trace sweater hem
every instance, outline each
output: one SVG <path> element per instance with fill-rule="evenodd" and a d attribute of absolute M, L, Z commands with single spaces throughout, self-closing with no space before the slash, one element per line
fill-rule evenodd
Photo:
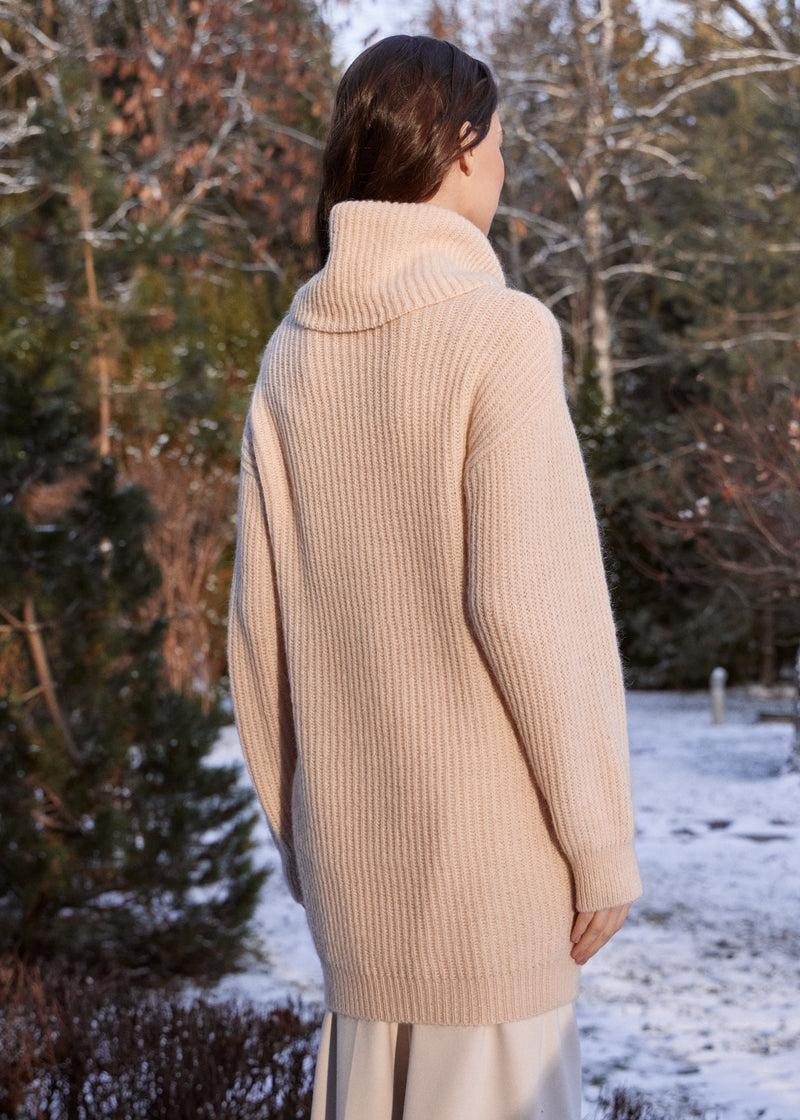
<path fill-rule="evenodd" d="M 365 1020 L 455 1026 L 481 1026 L 527 1019 L 572 1002 L 577 998 L 579 983 L 579 968 L 567 954 L 563 959 L 519 971 L 473 977 L 428 977 L 373 973 L 347 974 L 325 969 L 325 1003 L 330 1011 Z"/>

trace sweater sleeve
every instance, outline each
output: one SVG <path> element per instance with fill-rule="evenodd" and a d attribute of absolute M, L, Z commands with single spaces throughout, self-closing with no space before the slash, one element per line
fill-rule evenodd
<path fill-rule="evenodd" d="M 282 861 L 284 876 L 294 900 L 303 902 L 292 833 L 292 788 L 297 756 L 288 672 L 278 601 L 273 557 L 263 492 L 249 448 L 249 425 L 245 433 L 241 468 L 237 546 L 230 601 L 228 648 L 229 673 L 236 720 L 244 757 Z"/>
<path fill-rule="evenodd" d="M 473 429 L 477 433 L 464 471 L 468 529 L 468 602 L 471 621 L 511 715 L 536 782 L 548 804 L 556 837 L 573 870 L 576 909 L 592 911 L 633 901 L 642 891 L 633 844 L 634 835 L 622 675 L 596 522 L 584 466 L 563 390 L 560 336 L 550 313 L 532 299 L 522 318 L 527 325 L 516 345 L 507 346 L 489 385 L 475 400 Z"/>

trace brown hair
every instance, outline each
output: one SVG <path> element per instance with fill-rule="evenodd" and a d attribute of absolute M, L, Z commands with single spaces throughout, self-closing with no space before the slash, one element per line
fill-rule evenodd
<path fill-rule="evenodd" d="M 341 201 L 364 199 L 403 202 L 424 202 L 435 194 L 451 165 L 462 151 L 476 147 L 487 135 L 498 100 L 497 86 L 486 64 L 469 56 L 449 42 L 424 36 L 393 35 L 374 44 L 354 60 L 341 80 L 335 98 L 330 132 L 323 156 L 322 185 L 317 212 L 317 237 L 322 264 L 330 252 L 328 221 L 332 207 Z M 465 145 L 461 128 L 468 121 L 472 132 Z"/>

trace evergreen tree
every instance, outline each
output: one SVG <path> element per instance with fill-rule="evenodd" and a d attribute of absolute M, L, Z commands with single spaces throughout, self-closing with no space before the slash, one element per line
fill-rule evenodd
<path fill-rule="evenodd" d="M 98 458 L 89 441 L 94 418 L 82 402 L 81 347 L 71 348 L 68 335 L 81 329 L 56 307 L 42 316 L 42 281 L 29 243 L 18 237 L 3 258 L 0 298 L 0 475 L 4 484 L 0 512 L 0 773 L 0 949 L 38 956 L 67 955 L 91 965 L 146 974 L 214 974 L 232 966 L 240 954 L 263 876 L 251 862 L 252 796 L 239 785 L 239 768 L 210 765 L 207 759 L 222 722 L 218 709 L 204 715 L 197 700 L 165 687 L 162 658 L 163 620 L 143 620 L 142 609 L 158 585 L 159 572 L 143 547 L 152 512 L 143 489 L 119 485 L 113 460 Z"/>
<path fill-rule="evenodd" d="M 170 684 L 199 693 L 208 707 L 219 694 L 225 667 L 225 616 L 232 558 L 238 458 L 242 426 L 261 352 L 300 275 L 313 266 L 312 235 L 317 168 L 332 77 L 328 29 L 307 0 L 273 0 L 254 6 L 223 0 L 202 0 L 177 7 L 166 0 L 129 0 L 99 7 L 88 0 L 57 0 L 44 4 L 4 0 L 0 14 L 0 88 L 4 125 L 0 138 L 3 234 L 50 250 L 38 260 L 46 279 L 34 317 L 60 304 L 80 327 L 66 341 L 82 359 L 82 393 L 97 404 L 96 441 L 101 455 L 114 455 L 122 478 L 145 486 L 157 514 L 146 543 L 164 578 L 149 607 L 152 618 L 165 614 L 168 623 L 163 650 Z"/>
<path fill-rule="evenodd" d="M 685 3 L 686 19 L 657 32 L 671 39 L 671 50 L 660 52 L 644 6 L 628 0 L 531 0 L 502 20 L 493 35 L 493 60 L 503 88 L 508 174 L 494 233 L 512 281 L 544 299 L 561 321 L 567 352 L 567 379 L 607 545 L 624 653 L 635 684 L 701 684 L 720 660 L 741 676 L 770 676 L 776 650 L 790 651 L 796 627 L 793 597 L 775 603 L 775 579 L 745 580 L 744 569 L 726 568 L 728 530 L 710 546 L 698 527 L 677 531 L 669 522 L 702 495 L 689 492 L 705 469 L 697 443 L 695 409 L 722 409 L 728 434 L 736 430 L 725 404 L 730 388 L 747 388 L 753 363 L 775 382 L 762 400 L 782 400 L 797 374 L 797 246 L 800 241 L 796 147 L 800 58 L 795 10 L 787 4 Z M 760 547 L 758 525 L 750 521 L 753 553 Z M 711 554 L 721 563 L 715 579 L 708 576 Z M 678 473 L 687 493 L 678 496 Z"/>
<path fill-rule="evenodd" d="M 670 376 L 660 384 L 645 384 L 635 403 L 641 426 L 634 464 L 603 484 L 604 493 L 627 537 L 626 552 L 646 562 L 662 634 L 672 628 L 673 680 L 701 683 L 715 662 L 725 664 L 738 676 L 772 682 L 781 662 L 790 665 L 800 638 L 796 573 L 788 559 L 797 552 L 798 536 L 790 532 L 797 448 L 788 426 L 796 421 L 800 293 L 796 263 L 800 234 L 800 196 L 796 146 L 800 107 L 800 41 L 796 17 L 768 4 L 762 10 L 731 4 L 739 19 L 731 21 L 722 9 L 712 18 L 687 5 L 688 19 L 680 41 L 685 65 L 710 72 L 716 55 L 740 52 L 742 74 L 696 87 L 681 96 L 676 126 L 692 153 L 693 177 L 669 180 L 643 199 L 651 236 L 661 238 L 668 273 L 685 272 L 688 283 L 665 279 L 651 289 L 651 316 L 670 356 Z M 676 613 L 669 598 L 681 603 L 680 627 L 669 626 Z M 648 581 L 635 590 L 644 602 Z"/>

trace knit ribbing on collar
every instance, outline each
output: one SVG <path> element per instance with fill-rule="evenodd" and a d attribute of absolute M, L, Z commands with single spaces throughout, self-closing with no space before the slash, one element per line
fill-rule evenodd
<path fill-rule="evenodd" d="M 347 201 L 334 206 L 330 216 L 330 254 L 326 265 L 296 294 L 291 311 L 293 319 L 306 328 L 335 333 L 357 331 L 377 327 L 413 310 L 439 303 L 489 283 L 504 285 L 501 266 L 487 238 L 471 222 L 454 212 L 429 204 L 364 201 Z"/>

